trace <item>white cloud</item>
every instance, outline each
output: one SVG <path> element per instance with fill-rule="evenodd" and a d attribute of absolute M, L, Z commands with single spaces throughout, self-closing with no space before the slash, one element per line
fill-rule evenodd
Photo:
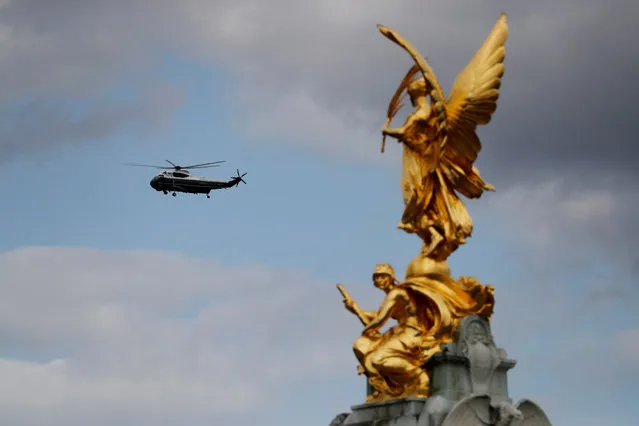
<path fill-rule="evenodd" d="M 283 401 L 297 389 L 326 379 L 349 377 L 356 381 L 351 345 L 362 326 L 344 310 L 333 283 L 318 282 L 300 271 L 278 270 L 262 265 L 223 266 L 212 260 L 193 258 L 170 252 L 113 252 L 85 248 L 33 247 L 0 253 L 1 282 L 0 323 L 0 418 L 25 426 L 129 423 L 205 425 L 260 411 L 266 405 Z M 537 371 L 539 380 L 576 375 L 555 359 L 556 351 L 545 352 L 545 356 L 525 350 L 531 342 L 561 338 L 567 328 L 584 333 L 586 327 L 574 328 L 583 318 L 575 307 L 585 294 L 549 293 L 530 276 L 522 281 L 497 288 L 498 311 L 493 322 L 496 338 L 520 364 L 513 385 L 528 393 L 520 375 Z M 595 365 L 602 351 L 591 349 L 610 347 L 597 334 L 588 339 L 582 334 L 565 343 L 564 358 L 586 351 L 591 356 L 579 358 L 582 367 Z M 345 283 L 362 307 L 373 310 L 380 301 L 379 292 Z M 636 335 L 622 336 L 615 345 L 628 363 L 632 359 Z M 345 405 L 360 402 L 361 394 L 341 403 Z"/>
<path fill-rule="evenodd" d="M 352 370 L 354 363 L 349 344 L 359 329 L 355 320 L 335 330 L 335 314 L 344 312 L 335 289 L 296 271 L 279 271 L 261 265 L 228 268 L 209 260 L 188 258 L 172 252 L 112 252 L 78 248 L 26 248 L 1 254 L 0 345 L 0 418 L 13 420 L 12 424 L 33 425 L 114 424 L 124 422 L 160 422 L 164 424 L 209 424 L 222 415 L 233 415 L 258 410 L 274 398 L 283 397 L 301 381 L 331 377 Z"/>
<path fill-rule="evenodd" d="M 609 190 L 594 188 L 575 188 L 566 185 L 559 179 L 531 182 L 514 185 L 502 190 L 498 189 L 479 207 L 492 215 L 502 228 L 506 226 L 510 238 L 524 245 L 542 250 L 548 250 L 554 247 L 566 245 L 573 245 L 584 238 L 593 241 L 588 234 L 596 231 L 600 224 L 610 221 L 619 211 L 620 200 L 629 194 L 613 193 Z"/>
<path fill-rule="evenodd" d="M 469 205 L 475 208 L 478 226 L 508 252 L 506 269 L 516 271 L 516 279 L 526 290 L 509 291 L 497 290 L 498 312 L 508 317 L 517 318 L 520 327 L 545 328 L 558 337 L 572 327 L 577 340 L 565 343 L 572 356 L 579 352 L 592 353 L 592 349 L 601 345 L 602 333 L 585 333 L 586 337 L 580 335 L 588 326 L 589 321 L 596 322 L 598 328 L 605 327 L 605 339 L 617 331 L 613 326 L 603 326 L 601 323 L 619 321 L 619 316 L 633 309 L 639 298 L 639 290 L 632 267 L 637 261 L 636 251 L 632 247 L 639 231 L 633 219 L 632 206 L 639 202 L 639 193 L 633 188 L 616 187 L 614 192 L 601 186 L 571 185 L 559 179 L 514 184 L 505 188 L 499 188 L 479 201 L 469 200 Z M 521 300 L 527 300 L 526 306 L 522 306 Z M 582 346 L 589 349 L 572 350 Z M 606 319 L 594 321 L 594 317 Z"/>
<path fill-rule="evenodd" d="M 546 180 L 517 183 L 489 195 L 476 205 L 477 212 L 486 220 L 482 223 L 497 235 L 500 240 L 511 247 L 510 253 L 519 258 L 529 274 L 533 274 L 541 281 L 551 281 L 560 274 L 565 281 L 574 280 L 578 274 L 582 283 L 582 290 L 588 293 L 585 303 L 592 306 L 621 301 L 639 300 L 639 294 L 636 282 L 637 253 L 634 246 L 639 235 L 639 227 L 634 212 L 639 204 L 639 191 L 631 186 L 616 185 L 606 182 L 573 184 L 558 178 L 551 178 Z"/>
<path fill-rule="evenodd" d="M 93 424 L 106 425 L 124 422 L 161 422 L 165 424 L 180 424 L 181 420 L 189 419 L 196 424 L 221 413 L 231 413 L 245 410 L 247 406 L 260 403 L 264 396 L 253 386 L 233 381 L 220 384 L 219 379 L 228 380 L 228 375 L 221 375 L 216 382 L 210 377 L 191 376 L 158 370 L 153 366 L 143 368 L 156 374 L 140 377 L 134 375 L 89 373 L 80 370 L 67 360 L 55 360 L 45 363 L 21 362 L 0 359 L 0 371 L 4 379 L 0 391 L 3 402 L 2 419 L 14 419 L 15 424 Z M 219 361 L 214 357 L 211 362 Z"/>

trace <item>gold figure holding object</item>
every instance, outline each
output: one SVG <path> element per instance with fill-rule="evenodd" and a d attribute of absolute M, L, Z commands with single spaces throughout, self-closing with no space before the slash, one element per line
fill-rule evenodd
<path fill-rule="evenodd" d="M 494 287 L 480 284 L 474 277 L 461 277 L 456 280 L 451 275 L 447 259 L 472 234 L 472 221 L 457 192 L 469 198 L 479 198 L 484 192 L 495 190 L 482 179 L 474 164 L 481 147 L 476 131 L 476 126 L 489 123 L 495 109 L 504 68 L 505 44 L 508 31 L 506 17 L 502 14 L 483 44 L 465 68 L 459 73 L 447 101 L 427 62 L 411 44 L 393 30 L 378 25 L 382 34 L 406 50 L 415 61 L 398 88 L 389 105 L 386 123 L 383 128 L 382 153 L 387 135 L 396 139 L 404 146 L 402 184 L 405 209 L 399 228 L 418 235 L 423 241 L 422 252 L 409 263 L 404 282 L 398 283 L 392 267 L 387 264 L 378 264 L 373 274 L 374 285 L 386 294 L 377 312 L 361 310 L 343 287 L 338 284 L 346 309 L 358 317 L 364 326 L 363 334 L 354 342 L 353 349 L 360 364 L 359 373 L 366 375 L 375 392 L 367 398 L 369 402 L 413 396 L 427 396 L 430 392 L 428 375 L 424 367 L 427 361 L 441 349 L 441 345 L 452 341 L 459 321 L 467 315 L 476 314 L 490 320 L 494 305 Z M 390 123 L 400 108 L 405 90 L 415 110 L 409 115 L 401 128 L 389 128 Z M 383 334 L 378 331 L 391 318 L 398 323 Z"/>
<path fill-rule="evenodd" d="M 371 384 L 377 390 L 368 401 L 380 400 L 390 397 L 409 396 L 427 396 L 429 377 L 422 367 L 421 360 L 439 350 L 439 346 L 434 347 L 427 345 L 436 343 L 427 335 L 433 324 L 429 310 L 419 304 L 410 290 L 397 284 L 393 268 L 387 264 L 378 264 L 373 274 L 374 285 L 386 294 L 378 311 L 362 311 L 339 284 L 338 286 L 344 297 L 345 308 L 359 317 L 365 326 L 361 337 L 356 340 L 353 347 L 356 356 L 360 364 L 359 373 L 367 375 Z M 398 323 L 384 334 L 380 334 L 379 330 L 392 317 Z"/>
<path fill-rule="evenodd" d="M 473 58 L 458 75 L 446 100 L 437 80 L 428 63 L 410 43 L 394 31 L 379 25 L 381 33 L 404 49 L 413 57 L 415 64 L 409 71 L 397 90 L 389 105 L 387 124 L 382 129 L 383 136 L 382 151 L 386 135 L 395 138 L 404 145 L 403 161 L 402 186 L 405 208 L 399 227 L 409 233 L 416 233 L 425 243 L 423 255 L 444 260 L 472 234 L 472 220 L 457 192 L 469 198 L 478 198 L 486 191 L 494 191 L 493 187 L 483 180 L 474 164 L 482 145 L 476 133 L 476 127 L 489 122 L 495 110 L 504 69 L 505 43 L 508 31 L 506 17 L 502 14 L 491 32 Z M 407 118 L 403 126 L 398 128 L 388 127 L 394 116 L 401 107 L 401 95 L 405 89 L 415 109 Z M 421 76 L 415 80 L 411 79 L 421 70 Z"/>
<path fill-rule="evenodd" d="M 365 311 L 358 306 L 342 286 L 337 285 L 343 296 L 346 309 L 357 316 L 365 327 L 361 336 L 354 342 L 353 349 L 360 364 L 358 373 L 367 375 L 370 384 L 377 390 L 368 398 L 369 402 L 412 396 L 427 396 L 429 392 L 429 378 L 424 366 L 430 357 L 441 350 L 441 345 L 452 340 L 458 322 L 466 315 L 477 314 L 490 318 L 494 302 L 492 286 L 483 286 L 471 277 L 463 277 L 456 281 L 444 270 L 440 276 L 434 271 L 431 277 L 412 277 L 401 283 L 397 282 L 393 268 L 387 264 L 378 264 L 373 274 L 373 285 L 387 294 L 377 311 Z M 378 331 L 391 319 L 395 319 L 397 324 L 382 334 Z"/>

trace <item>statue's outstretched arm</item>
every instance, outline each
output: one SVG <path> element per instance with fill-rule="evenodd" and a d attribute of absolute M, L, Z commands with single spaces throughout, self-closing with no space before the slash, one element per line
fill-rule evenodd
<path fill-rule="evenodd" d="M 352 313 L 356 315 L 360 321 L 366 327 L 373 317 L 374 318 L 377 313 L 373 311 L 368 311 L 361 309 L 342 285 L 338 283 L 337 287 L 343 297 L 344 304 L 347 310 Z"/>
<path fill-rule="evenodd" d="M 400 127 L 392 128 L 385 125 L 382 129 L 382 134 L 385 136 L 389 136 L 398 139 L 398 142 L 402 142 L 410 146 L 412 141 L 404 139 L 404 136 L 407 130 L 417 124 L 421 121 L 425 121 L 429 118 L 430 114 L 430 107 L 423 107 L 416 110 L 407 117 L 405 123 Z"/>
<path fill-rule="evenodd" d="M 388 136 L 398 139 L 402 138 L 404 134 L 406 129 L 406 125 L 397 128 L 393 128 L 387 127 L 382 128 L 382 134 Z"/>
<path fill-rule="evenodd" d="M 352 309 L 347 309 L 355 315 L 357 316 L 361 323 L 366 327 L 370 322 L 378 313 L 374 311 L 367 311 L 362 309 L 358 306 L 356 302 L 351 299 L 350 304 L 352 304 Z"/>
<path fill-rule="evenodd" d="M 385 125 L 382 129 L 382 134 L 388 136 L 398 139 L 400 139 L 405 135 L 406 129 L 415 124 L 419 120 L 423 118 L 418 116 L 416 113 L 411 113 L 407 118 L 404 124 L 400 127 L 392 128 Z"/>
<path fill-rule="evenodd" d="M 355 314 L 365 327 L 366 326 L 374 319 L 377 314 L 377 312 L 373 311 L 369 311 L 363 310 L 360 308 L 358 308 L 356 313 Z"/>
<path fill-rule="evenodd" d="M 391 290 L 391 292 L 387 295 L 375 316 L 364 329 L 362 333 L 363 335 L 368 333 L 375 332 L 386 323 L 391 316 L 394 308 L 397 304 L 399 300 L 404 298 L 405 296 L 404 292 L 400 290 Z"/>
<path fill-rule="evenodd" d="M 366 320 L 366 325 L 367 325 L 376 317 L 377 313 L 378 312 L 372 311 L 362 311 L 362 313 Z"/>

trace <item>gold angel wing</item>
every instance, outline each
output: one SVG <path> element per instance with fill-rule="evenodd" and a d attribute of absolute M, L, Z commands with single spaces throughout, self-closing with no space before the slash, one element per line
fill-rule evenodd
<path fill-rule="evenodd" d="M 505 13 L 501 15 L 480 48 L 466 66 L 458 75 L 453 84 L 446 106 L 448 122 L 448 143 L 443 155 L 460 167 L 467 174 L 476 174 L 473 165 L 482 147 L 480 141 L 475 132 L 477 125 L 483 125 L 488 123 L 496 109 L 501 81 L 504 71 L 505 43 L 508 33 L 508 27 Z"/>

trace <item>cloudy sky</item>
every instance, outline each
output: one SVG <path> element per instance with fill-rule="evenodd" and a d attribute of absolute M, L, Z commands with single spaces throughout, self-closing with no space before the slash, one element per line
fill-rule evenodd
<path fill-rule="evenodd" d="M 399 186 L 400 147 L 390 142 L 384 155 L 379 153 L 380 133 L 389 99 L 410 63 L 410 57 L 379 34 L 375 24 L 382 23 L 403 33 L 427 56 L 446 91 L 503 11 L 508 14 L 510 30 L 502 95 L 492 123 L 479 131 L 484 147 L 477 166 L 498 190 L 468 204 L 476 225 L 473 238 L 450 259 L 455 275 L 472 275 L 496 287 L 497 305 L 492 327 L 498 342 L 519 363 L 509 376 L 511 397 L 537 399 L 556 425 L 636 424 L 639 383 L 639 302 L 636 210 L 639 206 L 636 133 L 639 62 L 639 3 L 632 0 L 449 1 L 315 0 L 181 0 L 0 0 L 0 179 L 4 182 L 0 220 L 0 420 L 10 426 L 217 425 L 322 425 L 364 399 L 364 386 L 350 346 L 362 326 L 344 309 L 334 283 L 342 282 L 365 309 L 374 309 L 381 299 L 369 282 L 375 262 L 391 262 L 400 274 L 419 248 L 419 240 L 394 228 L 403 210 Z M 222 168 L 205 170 L 208 176 L 227 179 L 239 168 L 248 184 L 206 197 L 166 197 L 148 187 L 154 170 L 122 166 L 122 162 L 162 163 L 166 158 L 181 164 L 226 160 Z"/>

